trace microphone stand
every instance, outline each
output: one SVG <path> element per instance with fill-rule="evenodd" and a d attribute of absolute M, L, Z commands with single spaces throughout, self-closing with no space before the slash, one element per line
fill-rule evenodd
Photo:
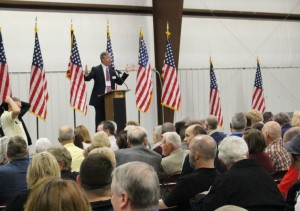
<path fill-rule="evenodd" d="M 118 76 L 126 87 L 128 91 L 129 89 L 127 85 L 123 79 L 122 78 L 122 72 L 116 69 L 114 69 L 117 74 L 117 78 Z M 120 76 L 121 74 L 121 78 Z"/>
<path fill-rule="evenodd" d="M 163 87 L 161 75 L 156 69 L 157 68 L 154 68 L 150 70 L 154 71 L 158 76 L 161 87 L 162 90 Z M 162 114 L 162 118 L 164 124 L 164 109 L 162 105 L 161 104 Z"/>

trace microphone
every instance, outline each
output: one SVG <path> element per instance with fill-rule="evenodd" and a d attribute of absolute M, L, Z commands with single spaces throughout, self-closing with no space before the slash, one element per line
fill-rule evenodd
<path fill-rule="evenodd" d="M 122 83 L 126 86 L 127 89 L 129 89 L 127 85 L 124 81 L 120 76 L 122 73 L 122 72 L 114 68 L 112 69 L 117 73 L 117 77 L 121 79 Z"/>

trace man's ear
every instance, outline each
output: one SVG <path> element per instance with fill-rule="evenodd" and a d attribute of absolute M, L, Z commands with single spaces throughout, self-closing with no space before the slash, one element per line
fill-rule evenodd
<path fill-rule="evenodd" d="M 76 181 L 79 186 L 81 186 L 81 179 L 79 174 L 76 178 Z"/>
<path fill-rule="evenodd" d="M 120 195 L 120 208 L 124 209 L 130 207 L 130 205 L 127 194 L 123 193 L 121 194 Z"/>

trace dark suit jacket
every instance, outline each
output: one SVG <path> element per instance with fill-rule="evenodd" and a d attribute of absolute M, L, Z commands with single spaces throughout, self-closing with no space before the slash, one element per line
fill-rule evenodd
<path fill-rule="evenodd" d="M 142 145 L 137 145 L 139 146 L 133 146 L 130 148 L 116 150 L 115 153 L 117 164 L 117 166 L 133 161 L 137 161 L 144 162 L 150 165 L 155 169 L 158 174 L 159 178 L 163 178 L 163 172 L 161 164 L 162 157 L 157 153 L 152 150 L 149 149 Z"/>
<path fill-rule="evenodd" d="M 94 86 L 92 91 L 90 100 L 89 105 L 91 105 L 97 108 L 99 100 L 98 100 L 99 95 L 101 95 L 105 93 L 106 84 L 105 80 L 105 76 L 104 74 L 102 65 L 98 65 L 98 66 L 92 68 L 90 73 L 86 76 L 84 76 L 84 80 L 87 81 L 91 81 L 89 80 L 94 79 Z M 112 91 L 113 90 L 115 89 L 115 83 L 122 85 L 128 76 L 128 74 L 124 73 L 123 74 L 120 78 L 115 72 L 116 71 L 111 68 L 109 68 L 111 84 Z"/>

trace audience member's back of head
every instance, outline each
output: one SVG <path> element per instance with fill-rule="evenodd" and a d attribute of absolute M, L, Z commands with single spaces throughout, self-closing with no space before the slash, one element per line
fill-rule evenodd
<path fill-rule="evenodd" d="M 86 127 L 87 126 L 82 125 L 78 125 L 80 126 L 75 127 L 74 131 L 75 135 L 78 134 L 80 134 L 82 137 L 84 142 L 87 143 L 91 143 L 92 140 L 88 130 Z"/>
<path fill-rule="evenodd" d="M 70 152 L 64 147 L 51 147 L 53 148 L 49 148 L 47 151 L 53 155 L 57 161 L 62 171 L 63 170 L 71 171 L 71 167 L 72 159 Z"/>
<path fill-rule="evenodd" d="M 80 185 L 85 189 L 83 190 L 89 191 L 98 190 L 98 195 L 101 196 L 103 195 L 100 193 L 106 193 L 104 192 L 110 191 L 110 187 L 112 179 L 111 175 L 114 168 L 112 163 L 110 159 L 106 155 L 98 153 L 96 153 L 89 155 L 82 163 L 80 169 Z"/>
<path fill-rule="evenodd" d="M 124 130 L 120 132 L 116 142 L 120 150 L 121 149 L 129 148 L 129 146 L 127 140 L 127 131 L 124 131 Z"/>
<path fill-rule="evenodd" d="M 231 168 L 232 165 L 241 160 L 246 159 L 247 159 L 248 155 L 248 147 L 245 141 L 241 138 L 237 136 L 229 136 L 231 137 L 226 137 L 221 143 L 218 148 L 219 152 L 218 157 L 226 166 L 228 169 Z"/>
<path fill-rule="evenodd" d="M 35 144 L 36 152 L 37 153 L 39 153 L 45 151 L 49 148 L 51 147 L 51 143 L 48 138 L 41 138 L 37 140 Z"/>
<path fill-rule="evenodd" d="M 188 120 L 185 124 L 186 127 L 190 127 L 189 126 L 197 124 L 203 126 L 200 120 Z"/>
<path fill-rule="evenodd" d="M 209 130 L 213 130 L 217 129 L 218 125 L 218 120 L 216 116 L 211 115 L 206 118 L 206 123 Z"/>
<path fill-rule="evenodd" d="M 10 160 L 20 159 L 24 159 L 29 157 L 29 154 L 26 141 L 21 137 L 19 136 L 14 136 L 16 137 L 11 137 L 7 145 L 7 158 Z"/>
<path fill-rule="evenodd" d="M 168 143 L 172 144 L 175 148 L 175 149 L 180 148 L 181 144 L 181 140 L 179 135 L 175 132 L 167 132 L 163 134 L 163 136 L 166 141 L 166 143 Z"/>
<path fill-rule="evenodd" d="M 111 145 L 107 134 L 103 131 L 101 131 L 97 132 L 93 137 L 91 146 L 92 145 L 94 147 L 110 147 Z"/>
<path fill-rule="evenodd" d="M 194 135 L 207 135 L 207 132 L 203 126 L 199 124 L 194 124 L 189 127 L 192 127 L 192 131 Z"/>
<path fill-rule="evenodd" d="M 249 149 L 249 152 L 250 154 L 255 153 L 259 153 L 263 152 L 266 147 L 266 144 L 263 135 L 261 131 L 257 129 L 250 129 L 246 131 L 245 131 L 243 135 L 243 137 L 247 144 Z"/>
<path fill-rule="evenodd" d="M 154 144 L 157 143 L 159 143 L 161 141 L 162 137 L 162 125 L 159 125 L 155 127 L 153 133 L 153 140 Z"/>
<path fill-rule="evenodd" d="M 291 140 L 297 135 L 300 133 L 300 127 L 293 127 L 289 129 L 288 129 L 284 135 L 283 139 L 283 143 L 289 142 Z"/>
<path fill-rule="evenodd" d="M 36 183 L 40 180 L 45 177 L 53 176 L 60 177 L 60 169 L 56 159 L 55 158 L 51 153 L 47 152 L 40 152 L 42 153 L 35 154 L 32 159 L 28 167 L 28 169 L 26 177 L 27 183 L 29 189 L 32 189 Z"/>
<path fill-rule="evenodd" d="M 245 114 L 241 112 L 239 113 L 234 114 L 231 118 L 230 125 L 231 129 L 233 129 L 235 131 L 240 131 L 240 132 L 244 131 L 245 127 L 246 127 L 247 121 L 246 116 L 244 115 Z"/>
<path fill-rule="evenodd" d="M 139 121 L 130 120 L 128 122 L 127 120 L 126 126 L 132 125 L 135 126 L 139 126 L 141 125 L 137 122 Z"/>
<path fill-rule="evenodd" d="M 65 210 L 72 211 L 90 211 L 92 210 L 87 198 L 78 185 L 74 181 L 68 180 L 63 180 L 57 177 L 49 177 L 43 179 L 39 181 L 35 187 L 31 192 L 25 206 L 25 211 L 34 211 L 32 210 L 39 211 L 39 210 L 46 211 L 61 211 Z"/>
<path fill-rule="evenodd" d="M 64 126 L 62 126 L 59 130 L 59 138 L 58 138 L 60 142 L 69 141 L 73 141 L 74 137 L 74 132 L 72 128 L 70 126 L 66 125 Z"/>
<path fill-rule="evenodd" d="M 282 126 L 286 124 L 290 124 L 290 117 L 288 116 L 289 115 L 283 112 L 281 112 L 277 114 L 274 116 L 274 121 L 275 121 L 281 125 Z"/>
<path fill-rule="evenodd" d="M 190 145 L 190 150 L 193 151 L 197 151 L 201 156 L 202 160 L 208 161 L 209 160 L 214 160 L 216 155 L 217 149 L 217 145 L 213 138 L 211 136 L 205 135 L 198 135 L 194 137 L 192 141 L 192 145 Z"/>
<path fill-rule="evenodd" d="M 263 116 L 261 112 L 256 109 L 252 109 L 246 114 L 248 114 L 251 120 L 251 125 L 256 124 L 254 123 L 262 122 L 263 120 Z"/>
<path fill-rule="evenodd" d="M 263 123 L 265 123 L 269 121 L 273 121 L 273 117 L 274 119 L 273 114 L 273 113 L 269 111 L 270 112 L 264 112 L 263 115 Z"/>
<path fill-rule="evenodd" d="M 156 172 L 153 167 L 145 163 L 135 161 L 137 162 L 130 162 L 122 165 L 116 168 L 113 172 L 113 180 L 111 188 L 112 188 L 113 197 L 112 202 L 114 207 L 117 211 L 118 203 L 119 202 L 115 202 L 114 198 L 122 197 L 122 195 L 126 195 L 128 201 L 132 210 L 153 210 L 157 209 L 160 196 L 159 185 L 159 180 Z M 145 181 L 145 175 L 147 175 L 147 179 Z"/>
<path fill-rule="evenodd" d="M 300 127 L 300 110 L 295 110 L 297 111 L 294 111 L 291 122 L 292 122 L 291 125 L 295 127 Z"/>
<path fill-rule="evenodd" d="M 102 154 L 109 158 L 113 166 L 114 169 L 116 166 L 116 161 L 114 149 L 113 151 L 111 148 L 105 147 L 99 147 L 101 148 L 96 148 L 90 151 L 88 155 L 94 154 L 98 153 L 96 154 Z"/>
<path fill-rule="evenodd" d="M 145 129 L 143 127 L 139 126 L 135 126 L 135 127 L 127 132 L 128 142 L 131 146 L 142 145 L 146 143 L 147 141 L 147 133 Z"/>
<path fill-rule="evenodd" d="M 254 123 L 251 127 L 253 129 L 257 129 L 261 131 L 264 125 L 262 122 L 256 122 L 258 123 Z"/>
<path fill-rule="evenodd" d="M 162 126 L 162 130 L 161 134 L 163 134 L 167 132 L 175 132 L 175 127 L 172 123 L 168 122 L 165 122 Z"/>
<path fill-rule="evenodd" d="M 277 140 L 277 139 L 281 138 L 281 128 L 279 123 L 275 121 L 270 121 L 268 122 L 264 125 L 264 126 L 262 130 L 263 134 L 264 134 L 268 133 L 268 137 L 273 140 Z"/>

